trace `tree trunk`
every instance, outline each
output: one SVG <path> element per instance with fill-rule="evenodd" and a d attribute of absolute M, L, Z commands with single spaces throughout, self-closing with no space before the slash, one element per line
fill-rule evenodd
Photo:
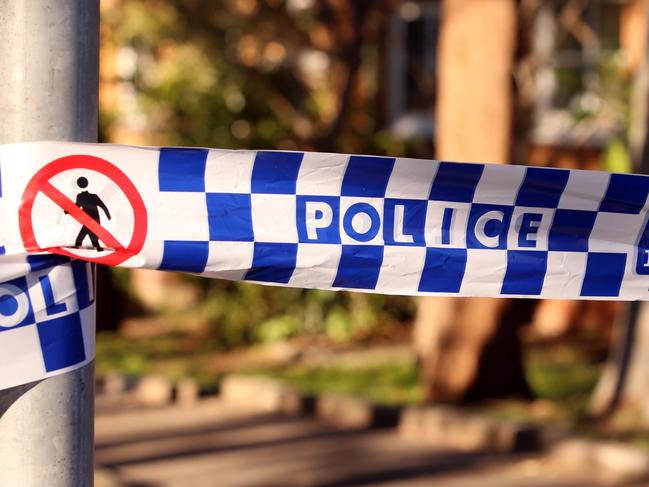
<path fill-rule="evenodd" d="M 479 298 L 423 298 L 419 304 L 418 326 L 429 331 L 429 346 L 422 358 L 422 378 L 425 384 L 428 401 L 457 402 L 515 395 L 529 397 L 530 391 L 524 376 L 520 344 L 518 337 L 518 323 L 529 320 L 532 301 Z"/>
<path fill-rule="evenodd" d="M 514 58 L 517 20 L 515 0 L 443 0 L 442 5 L 442 22 L 439 45 L 439 86 L 436 119 L 437 159 L 504 163 L 510 158 L 513 93 L 511 76 Z M 530 395 L 523 371 L 517 324 L 529 320 L 530 302 L 481 298 L 430 298 L 418 299 L 418 313 L 414 334 L 415 347 L 422 360 L 422 376 L 429 400 L 449 402 L 512 395 Z"/>
<path fill-rule="evenodd" d="M 620 317 L 607 363 L 604 367 L 599 381 L 591 398 L 590 413 L 595 416 L 604 417 L 614 413 L 621 409 L 632 409 L 639 413 L 645 424 L 649 426 L 649 333 L 649 304 L 645 302 L 628 304 L 626 315 Z M 629 131 L 629 144 L 635 171 L 644 174 L 649 174 L 649 40 L 647 15 L 649 11 L 649 0 L 632 0 L 623 6 L 621 32 L 622 44 L 629 57 L 629 67 L 636 70 L 631 101 L 631 125 Z"/>

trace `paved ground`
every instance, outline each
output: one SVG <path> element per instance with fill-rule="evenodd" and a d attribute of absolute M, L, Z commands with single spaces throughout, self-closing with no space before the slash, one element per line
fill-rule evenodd
<path fill-rule="evenodd" d="M 192 408 L 171 407 L 162 409 L 98 414 L 96 424 L 96 439 L 97 487 L 150 487 L 311 486 L 330 487 L 378 485 L 382 486 L 497 487 L 568 487 L 605 485 L 587 476 L 572 478 L 535 457 L 503 455 L 479 455 L 439 449 L 407 442 L 390 430 L 351 432 L 336 431 L 310 418 L 296 418 L 251 412 L 212 398 Z"/>

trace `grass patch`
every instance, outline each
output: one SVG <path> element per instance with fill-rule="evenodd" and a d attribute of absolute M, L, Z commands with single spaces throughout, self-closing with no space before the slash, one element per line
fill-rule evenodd
<path fill-rule="evenodd" d="M 185 337 L 172 334 L 149 338 L 145 340 L 132 340 L 122 337 L 115 333 L 103 332 L 97 335 L 96 371 L 98 375 L 104 375 L 113 371 L 118 371 L 128 376 L 139 377 L 146 374 L 160 374 L 175 380 L 181 377 L 189 376 L 197 379 L 200 385 L 207 389 L 213 389 L 220 379 L 217 375 L 209 372 L 204 362 L 206 356 L 194 354 L 195 346 L 193 342 Z"/>
<path fill-rule="evenodd" d="M 99 375 L 114 370 L 120 371 L 124 374 L 138 376 L 150 372 L 156 361 L 176 357 L 181 353 L 177 340 L 171 336 L 162 336 L 149 339 L 144 342 L 124 338 L 114 333 L 104 332 L 97 335 L 97 360 L 96 367 Z"/>
<path fill-rule="evenodd" d="M 414 361 L 405 361 L 398 363 L 392 363 L 367 367 L 353 367 L 335 366 L 309 367 L 300 365 L 261 370 L 250 370 L 245 372 L 249 374 L 268 376 L 282 380 L 304 393 L 311 394 L 316 394 L 324 392 L 357 395 L 378 404 L 394 405 L 419 403 L 423 401 L 423 391 L 418 379 L 418 371 Z"/>
<path fill-rule="evenodd" d="M 525 420 L 534 419 L 546 421 L 577 422 L 584 417 L 591 392 L 598 378 L 600 366 L 580 355 L 578 348 L 570 345 L 558 345 L 553 347 L 531 348 L 526 355 L 526 375 L 533 391 L 539 400 L 532 402 L 510 400 L 484 403 L 480 410 L 502 417 Z M 327 392 L 357 395 L 379 404 L 416 404 L 424 401 L 424 390 L 419 381 L 419 371 L 413 358 L 389 355 L 366 366 L 362 362 L 353 364 L 334 359 L 331 364 L 311 366 L 300 363 L 262 369 L 244 370 L 245 373 L 269 376 L 285 381 L 305 393 L 312 394 Z M 203 390 L 215 390 L 222 376 L 211 371 L 207 362 L 213 353 L 199 353 L 201 344 L 186 336 L 172 334 L 140 340 L 130 340 L 113 333 L 104 332 L 97 336 L 97 369 L 99 376 L 115 370 L 134 377 L 152 373 L 165 375 L 173 380 L 185 376 L 195 377 Z"/>
<path fill-rule="evenodd" d="M 527 351 L 525 359 L 525 374 L 535 398 L 532 402 L 514 399 L 506 400 L 490 401 L 482 405 L 481 410 L 499 418 L 546 423 L 579 424 L 588 430 L 587 414 L 590 397 L 599 377 L 601 365 L 584 356 L 575 344 L 561 344 L 544 347 L 530 347 Z"/>
<path fill-rule="evenodd" d="M 241 373 L 269 376 L 285 381 L 304 393 L 313 394 L 328 392 L 358 395 L 378 404 L 410 404 L 423 402 L 423 389 L 419 383 L 418 370 L 414 360 L 386 358 L 385 362 L 366 367 L 354 365 L 309 366 L 298 364 L 260 369 L 244 369 Z M 98 375 L 104 375 L 112 371 L 119 371 L 127 376 L 136 377 L 148 374 L 161 374 L 173 380 L 186 376 L 195 377 L 203 391 L 215 391 L 223 375 L 212 373 L 206 363 L 207 355 L 195 353 L 195 343 L 189 343 L 181 337 L 168 335 L 140 340 L 130 340 L 113 333 L 98 333 L 96 367 Z"/>
<path fill-rule="evenodd" d="M 565 346 L 557 346 L 550 349 L 531 349 L 527 356 L 526 371 L 527 378 L 533 391 L 538 398 L 555 402 L 567 415 L 576 419 L 583 417 L 587 412 L 589 398 L 598 380 L 601 369 L 601 364 L 595 363 L 580 355 L 576 348 Z"/>

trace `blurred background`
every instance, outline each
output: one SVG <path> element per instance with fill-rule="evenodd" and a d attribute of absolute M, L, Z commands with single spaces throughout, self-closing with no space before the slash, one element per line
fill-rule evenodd
<path fill-rule="evenodd" d="M 101 0 L 101 141 L 126 144 L 328 151 L 629 172 L 644 172 L 649 78 L 646 0 Z M 209 396 L 241 382 L 252 386 L 249 402 L 261 401 L 263 384 L 282 384 L 306 398 L 341 397 L 358 399 L 375 411 L 388 411 L 385 422 L 398 427 L 402 436 L 426 440 L 427 418 L 403 414 L 442 404 L 450 410 L 534 428 L 649 449 L 649 322 L 640 306 L 603 301 L 419 298 L 278 288 L 142 270 L 102 269 L 99 275 L 97 370 L 107 409 L 162 406 L 176 397 Z M 250 378 L 271 377 L 273 382 L 245 382 Z M 274 485 L 270 480 L 240 485 Z M 172 485 L 222 485 L 190 482 Z"/>

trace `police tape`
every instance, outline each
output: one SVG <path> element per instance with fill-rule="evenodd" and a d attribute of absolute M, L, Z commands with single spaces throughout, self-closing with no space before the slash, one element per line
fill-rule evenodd
<path fill-rule="evenodd" d="M 88 317 L 93 307 L 88 279 L 81 279 L 81 266 L 89 277 L 93 267 L 82 262 L 194 273 L 210 277 L 303 288 L 344 289 L 388 294 L 640 300 L 649 299 L 649 230 L 647 226 L 648 176 L 520 166 L 431 161 L 402 158 L 280 151 L 239 151 L 187 148 L 142 148 L 116 145 L 37 142 L 0 146 L 0 283 L 0 381 L 0 388 L 12 383 L 5 362 L 18 363 L 13 357 L 39 357 L 42 376 L 77 366 L 94 357 L 94 343 Z"/>

